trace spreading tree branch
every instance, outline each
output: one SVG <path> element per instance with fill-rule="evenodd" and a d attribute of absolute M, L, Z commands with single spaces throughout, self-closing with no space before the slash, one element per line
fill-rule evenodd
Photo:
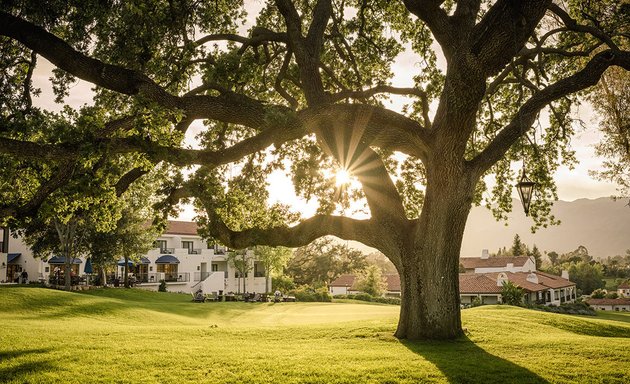
<path fill-rule="evenodd" d="M 453 26 L 446 12 L 440 7 L 444 0 L 404 0 L 404 4 L 408 10 L 422 20 L 429 28 L 442 48 L 447 60 L 453 55 L 457 36 L 453 34 Z"/>
<path fill-rule="evenodd" d="M 599 53 L 592 58 L 583 69 L 572 75 L 558 81 L 535 93 L 528 101 L 524 103 L 510 123 L 500 131 L 497 135 L 483 151 L 470 162 L 477 175 L 481 175 L 504 156 L 509 149 L 533 124 L 540 111 L 551 102 L 565 96 L 582 90 L 596 84 L 606 69 L 613 65 L 620 66 L 630 71 L 630 52 L 608 50 Z"/>
<path fill-rule="evenodd" d="M 537 0 L 525 1 L 499 0 L 492 6 L 477 25 L 473 28 L 471 39 L 471 52 L 477 56 L 486 77 L 496 74 L 523 48 L 544 15 L 552 0 Z"/>

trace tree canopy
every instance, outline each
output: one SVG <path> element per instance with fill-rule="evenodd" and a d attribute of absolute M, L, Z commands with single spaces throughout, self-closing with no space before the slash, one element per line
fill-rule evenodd
<path fill-rule="evenodd" d="M 118 194 L 157 164 L 168 164 L 170 172 L 161 189 L 165 216 L 180 200 L 193 198 L 204 234 L 237 249 L 255 245 L 298 247 L 328 234 L 377 248 L 392 261 L 400 275 L 403 295 L 397 337 L 450 338 L 462 334 L 456 271 L 466 219 L 472 203 L 491 202 L 494 215 L 504 219 L 511 208 L 512 184 L 517 176 L 511 163 L 520 162 L 538 186 L 529 212 L 535 227 L 557 222 L 549 210 L 557 194 L 552 175 L 560 165 L 576 162 L 570 143 L 576 129 L 573 109 L 610 67 L 626 72 L 630 66 L 628 47 L 628 5 L 617 1 L 481 0 L 439 1 L 278 0 L 266 2 L 253 20 L 243 2 L 219 0 L 213 2 L 140 0 L 120 2 L 44 2 L 24 0 L 3 2 L 0 14 L 0 66 L 0 162 L 7 171 L 1 175 L 2 217 L 21 218 L 34 215 L 57 189 L 80 175 L 108 175 L 107 193 Z M 63 102 L 77 77 L 96 86 L 93 105 L 56 114 L 33 106 L 33 71 L 41 56 L 56 66 L 52 81 L 58 102 Z M 265 188 L 268 173 L 279 169 L 289 173 L 299 196 L 319 202 L 316 215 L 301 219 L 284 204 L 269 205 Z M 407 53 L 417 64 L 409 86 L 394 86 L 393 63 Z M 182 141 L 195 120 L 205 123 L 193 147 Z M 361 220 L 351 217 L 353 200 L 360 200 L 369 218 Z M 393 97 L 403 98 L 401 108 L 387 108 Z M 248 19 L 251 27 L 244 33 L 238 27 Z M 335 176 L 341 171 L 352 177 L 345 181 Z"/>

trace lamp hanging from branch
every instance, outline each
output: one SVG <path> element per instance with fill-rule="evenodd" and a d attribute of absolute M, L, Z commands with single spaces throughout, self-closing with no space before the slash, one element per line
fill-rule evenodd
<path fill-rule="evenodd" d="M 517 190 L 524 209 L 525 215 L 528 216 L 532 197 L 534 189 L 536 183 L 530 180 L 527 176 L 525 171 L 525 167 L 523 166 L 521 178 L 519 182 L 516 185 Z"/>

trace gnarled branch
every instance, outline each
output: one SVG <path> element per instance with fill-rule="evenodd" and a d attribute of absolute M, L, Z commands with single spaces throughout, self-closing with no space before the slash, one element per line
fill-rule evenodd
<path fill-rule="evenodd" d="M 539 113 L 544 107 L 553 101 L 572 93 L 585 89 L 597 83 L 605 70 L 612 65 L 618 65 L 630 71 L 630 52 L 623 51 L 619 52 L 608 50 L 594 56 L 583 69 L 572 75 L 560 80 L 536 93 L 526 102 L 521 107 L 510 123 L 500 131 L 497 135 L 483 151 L 470 162 L 477 175 L 481 175 L 495 163 L 500 160 L 514 143 L 531 127 Z"/>

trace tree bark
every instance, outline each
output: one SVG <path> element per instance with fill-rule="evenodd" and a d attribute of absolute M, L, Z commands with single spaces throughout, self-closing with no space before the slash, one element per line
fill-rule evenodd
<path fill-rule="evenodd" d="M 129 288 L 128 270 L 128 266 L 129 260 L 128 256 L 125 252 L 124 255 L 124 286 L 125 288 Z"/>
<path fill-rule="evenodd" d="M 474 184 L 465 172 L 452 172 L 454 167 L 441 167 L 434 174 L 433 183 L 429 182 L 422 214 L 410 237 L 408 245 L 403 252 L 399 269 L 402 299 L 400 317 L 395 336 L 412 340 L 423 339 L 453 339 L 462 335 L 459 288 L 459 256 L 466 220 L 473 200 Z"/>

